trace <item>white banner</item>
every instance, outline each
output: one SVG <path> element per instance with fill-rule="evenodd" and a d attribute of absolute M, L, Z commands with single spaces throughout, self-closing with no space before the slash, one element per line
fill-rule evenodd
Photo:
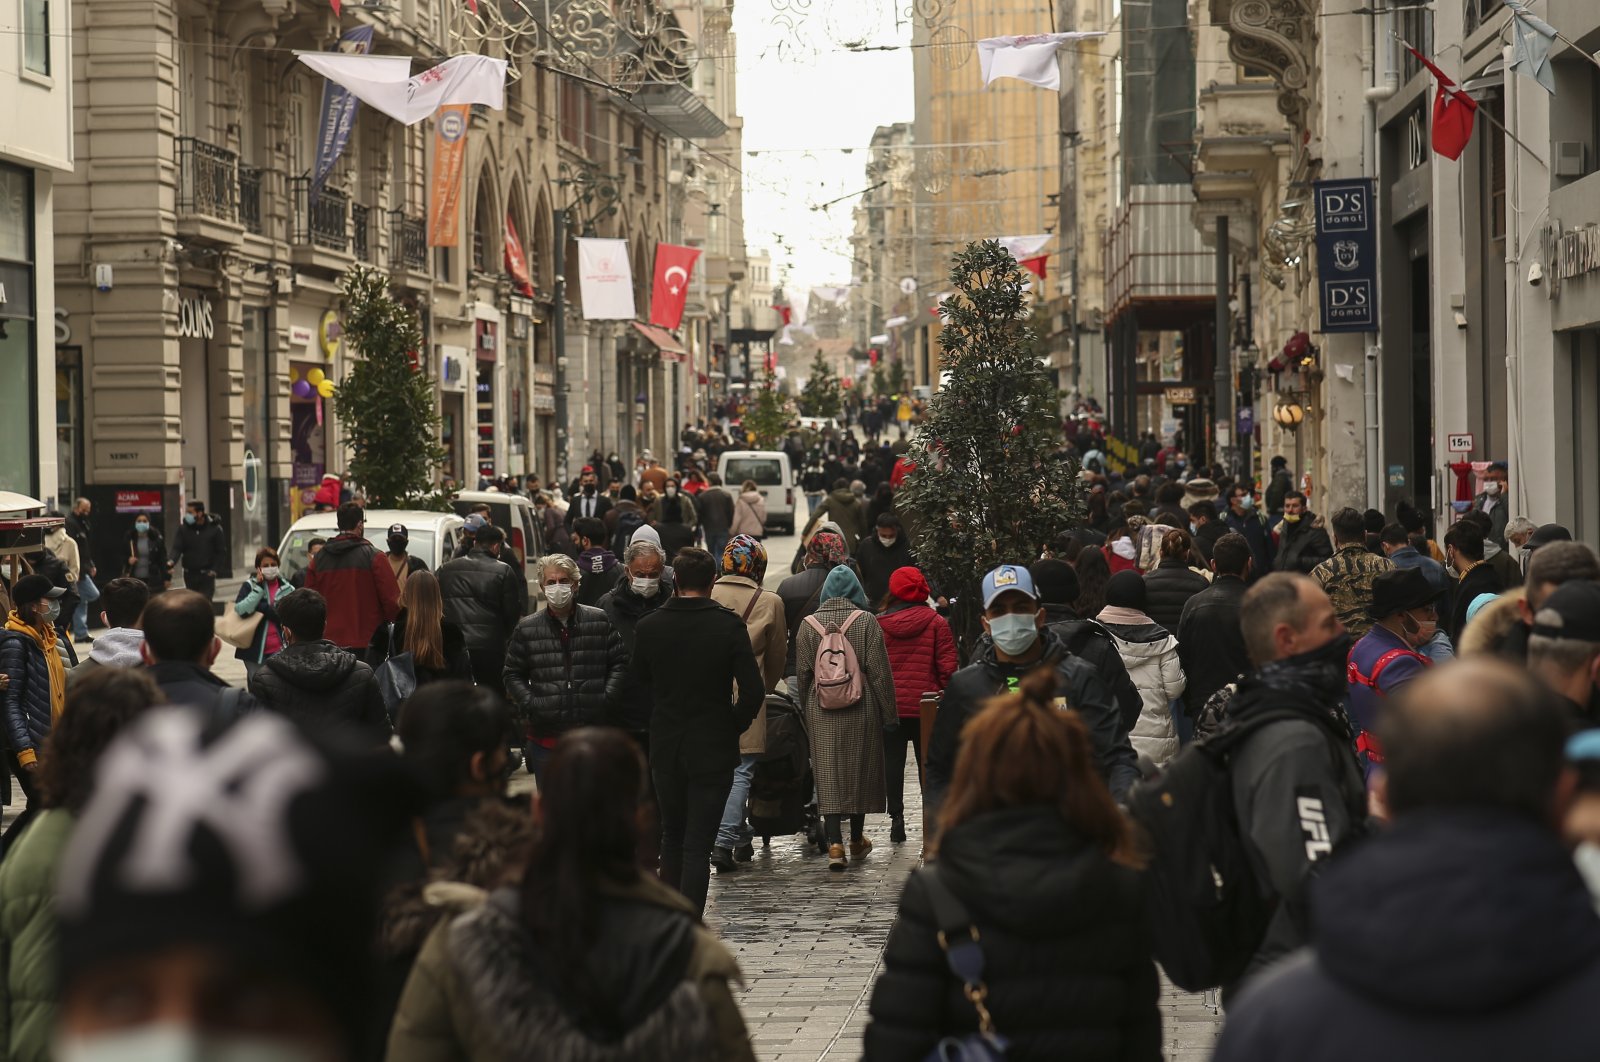
<path fill-rule="evenodd" d="M 321 53 L 298 53 L 300 61 L 361 100 L 406 125 L 415 125 L 448 104 L 482 104 L 498 110 L 504 109 L 504 89 L 507 61 L 480 55 L 457 55 L 415 76 L 410 76 L 410 59 L 406 57 Z"/>
<path fill-rule="evenodd" d="M 985 86 L 1002 77 L 1019 79 L 1042 88 L 1060 91 L 1060 69 L 1056 58 L 1059 45 L 1063 42 L 1103 36 L 1105 31 L 1074 31 L 1023 36 L 1006 36 L 979 40 L 976 45 Z"/>
<path fill-rule="evenodd" d="M 636 315 L 633 284 L 627 242 L 623 239 L 597 238 L 578 238 L 578 272 L 584 319 L 593 320 L 633 320 Z"/>
<path fill-rule="evenodd" d="M 1037 234 L 1024 236 L 1004 236 L 996 238 L 998 243 L 1004 248 L 1012 253 L 1013 257 L 1020 261 L 1035 256 L 1052 240 L 1052 234 Z"/>

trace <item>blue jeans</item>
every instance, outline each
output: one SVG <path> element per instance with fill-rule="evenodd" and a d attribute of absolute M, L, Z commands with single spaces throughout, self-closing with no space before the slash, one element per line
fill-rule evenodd
<path fill-rule="evenodd" d="M 88 636 L 87 621 L 89 605 L 97 601 L 101 595 L 93 580 L 87 573 L 82 573 L 77 588 L 80 598 L 71 619 L 71 629 L 75 637 L 84 638 Z"/>
<path fill-rule="evenodd" d="M 735 768 L 731 786 L 716 839 L 716 846 L 733 849 L 752 842 L 753 834 L 748 825 L 746 815 L 746 807 L 757 756 L 753 754 L 741 754 L 739 765 Z"/>
<path fill-rule="evenodd" d="M 815 514 L 820 507 L 825 496 L 824 492 L 806 492 L 805 495 L 808 505 L 808 514 Z"/>
<path fill-rule="evenodd" d="M 730 538 L 730 533 L 726 530 L 717 531 L 705 530 L 704 534 L 707 552 L 720 561 L 724 549 Z"/>

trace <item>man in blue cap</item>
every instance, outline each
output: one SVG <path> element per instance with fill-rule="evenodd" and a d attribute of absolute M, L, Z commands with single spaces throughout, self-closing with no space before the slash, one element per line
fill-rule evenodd
<path fill-rule="evenodd" d="M 1093 666 L 1068 653 L 1056 633 L 1046 627 L 1046 617 L 1029 571 L 1022 565 L 999 565 L 983 578 L 981 588 L 985 637 L 979 642 L 973 663 L 954 674 L 940 704 L 926 759 L 926 794 L 931 822 L 952 777 L 964 724 L 992 697 L 1017 687 L 1024 675 L 1041 666 L 1052 666 L 1058 673 L 1058 706 L 1077 710 L 1090 732 L 1100 773 L 1119 802 L 1138 778 L 1137 761 L 1114 697 Z"/>

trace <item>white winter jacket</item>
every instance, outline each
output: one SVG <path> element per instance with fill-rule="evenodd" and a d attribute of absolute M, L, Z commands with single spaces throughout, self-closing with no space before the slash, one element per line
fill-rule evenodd
<path fill-rule="evenodd" d="M 1177 754 L 1179 743 L 1169 704 L 1186 690 L 1186 677 L 1179 661 L 1177 639 L 1143 613 L 1133 609 L 1106 607 L 1097 618 L 1112 635 L 1131 680 L 1142 697 L 1141 713 L 1129 737 L 1137 754 L 1148 758 L 1158 767 L 1163 766 Z"/>

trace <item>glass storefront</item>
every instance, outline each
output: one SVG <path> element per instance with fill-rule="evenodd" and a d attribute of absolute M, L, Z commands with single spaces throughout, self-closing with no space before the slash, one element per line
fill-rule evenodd
<path fill-rule="evenodd" d="M 34 293 L 33 174 L 28 170 L 0 164 L 0 489 L 37 497 L 36 470 L 37 466 L 35 406 L 35 339 L 37 320 Z"/>
<path fill-rule="evenodd" d="M 250 548 L 252 561 L 254 546 L 276 542 L 273 512 L 275 499 L 268 476 L 268 436 L 270 383 L 267 346 L 267 309 L 245 306 L 242 317 L 244 467 L 242 471 L 242 503 L 237 514 L 240 548 Z"/>

